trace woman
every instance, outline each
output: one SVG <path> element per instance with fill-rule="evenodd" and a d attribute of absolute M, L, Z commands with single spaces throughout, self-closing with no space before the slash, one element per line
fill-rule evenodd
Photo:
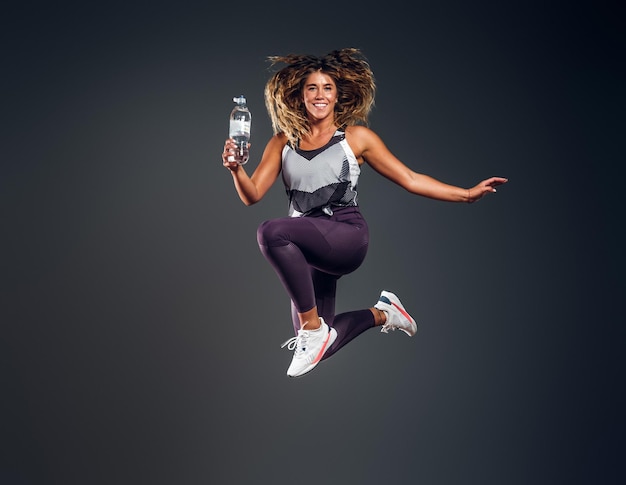
<path fill-rule="evenodd" d="M 370 327 L 381 326 L 383 332 L 400 329 L 410 336 L 416 335 L 417 326 L 396 295 L 383 290 L 377 303 L 371 308 L 334 315 L 337 279 L 357 269 L 364 260 L 368 246 L 368 227 L 358 208 L 357 187 L 361 164 L 367 163 L 377 172 L 411 193 L 443 201 L 471 203 L 496 190 L 496 186 L 508 182 L 505 178 L 491 177 L 470 188 L 457 187 L 413 171 L 394 156 L 375 132 L 368 128 L 368 116 L 374 103 L 375 81 L 368 62 L 357 49 L 348 48 L 332 52 L 321 58 L 308 55 L 273 56 L 268 59 L 274 64 L 286 64 L 268 80 L 265 89 L 265 103 L 272 122 L 274 134 L 265 147 L 261 161 L 250 177 L 237 161 L 235 140 L 226 140 L 222 156 L 224 166 L 230 170 L 238 195 L 244 204 L 251 205 L 261 200 L 281 173 L 289 199 L 289 216 L 266 221 L 260 225 L 257 234 L 259 247 L 278 275 L 291 300 L 295 337 L 282 344 L 295 352 L 287 373 L 291 377 L 302 376 Z"/>

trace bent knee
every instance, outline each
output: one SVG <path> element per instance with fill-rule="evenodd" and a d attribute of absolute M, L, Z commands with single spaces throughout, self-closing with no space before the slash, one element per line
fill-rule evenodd
<path fill-rule="evenodd" d="M 280 219 L 275 219 L 262 222 L 257 229 L 257 241 L 259 245 L 271 247 L 272 246 L 283 246 L 289 243 L 288 235 L 284 228 L 284 225 Z"/>

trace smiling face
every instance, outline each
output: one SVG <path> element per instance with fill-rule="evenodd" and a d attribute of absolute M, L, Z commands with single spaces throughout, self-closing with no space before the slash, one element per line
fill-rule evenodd
<path fill-rule="evenodd" d="M 336 85 L 333 79 L 328 75 L 320 71 L 316 71 L 308 76 L 304 84 L 303 97 L 304 104 L 308 115 L 312 120 L 321 120 L 333 116 L 338 94 Z"/>

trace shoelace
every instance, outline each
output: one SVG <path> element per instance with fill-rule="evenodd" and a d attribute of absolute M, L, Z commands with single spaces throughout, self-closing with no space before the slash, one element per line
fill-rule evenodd
<path fill-rule="evenodd" d="M 299 330 L 298 335 L 291 338 L 284 342 L 281 346 L 281 348 L 287 347 L 291 351 L 295 350 L 295 355 L 302 353 L 306 347 L 309 335 L 308 331 Z"/>

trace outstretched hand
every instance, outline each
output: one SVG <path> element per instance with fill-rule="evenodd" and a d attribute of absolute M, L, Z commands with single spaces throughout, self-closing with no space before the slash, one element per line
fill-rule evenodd
<path fill-rule="evenodd" d="M 468 203 L 472 203 L 479 200 L 487 194 L 497 192 L 495 187 L 503 184 L 509 181 L 507 178 L 499 177 L 492 177 L 482 181 L 478 184 L 472 188 L 468 189 Z"/>

